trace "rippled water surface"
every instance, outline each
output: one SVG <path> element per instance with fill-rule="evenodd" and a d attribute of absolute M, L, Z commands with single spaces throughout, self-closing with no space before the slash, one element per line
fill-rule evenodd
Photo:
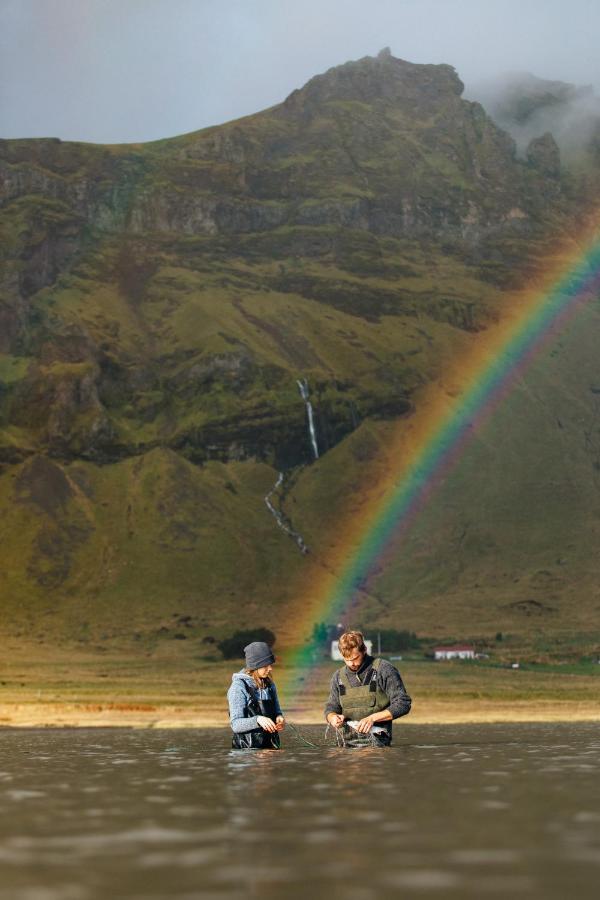
<path fill-rule="evenodd" d="M 301 735 L 320 746 L 314 750 L 288 732 L 283 752 L 234 752 L 227 749 L 229 735 L 222 731 L 44 730 L 0 730 L 0 900 L 86 900 L 90 898 L 185 898 L 208 897 L 311 898 L 333 896 L 361 900 L 387 895 L 409 897 L 504 897 L 585 898 L 598 896 L 600 881 L 600 735 L 596 725 L 397 726 L 392 749 L 346 750 L 324 745 L 323 728 L 302 728 Z"/>

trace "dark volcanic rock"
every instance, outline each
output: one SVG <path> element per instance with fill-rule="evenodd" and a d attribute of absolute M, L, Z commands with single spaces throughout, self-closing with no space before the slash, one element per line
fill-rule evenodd
<path fill-rule="evenodd" d="M 532 140 L 528 146 L 526 153 L 527 160 L 531 166 L 550 178 L 559 178 L 561 168 L 560 151 L 556 142 L 551 134 L 547 132 L 546 134 Z"/>

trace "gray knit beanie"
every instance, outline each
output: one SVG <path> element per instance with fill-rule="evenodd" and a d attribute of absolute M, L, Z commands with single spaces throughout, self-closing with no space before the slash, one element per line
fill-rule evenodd
<path fill-rule="evenodd" d="M 245 660 L 247 668 L 253 670 L 257 669 L 275 662 L 275 657 L 270 647 L 266 642 L 255 641 L 249 644 L 244 648 Z"/>

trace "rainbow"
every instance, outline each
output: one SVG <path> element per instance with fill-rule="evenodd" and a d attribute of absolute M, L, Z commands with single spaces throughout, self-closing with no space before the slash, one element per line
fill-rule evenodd
<path fill-rule="evenodd" d="M 586 236 L 554 256 L 543 277 L 527 290 L 513 293 L 501 322 L 477 336 L 471 351 L 445 379 L 445 386 L 430 387 L 428 397 L 421 397 L 420 410 L 407 422 L 400 422 L 391 455 L 399 461 L 397 467 L 385 474 L 358 516 L 351 516 L 333 557 L 319 566 L 316 578 L 306 580 L 311 588 L 295 601 L 288 628 L 300 647 L 287 657 L 283 677 L 285 694 L 297 695 L 309 687 L 312 662 L 306 639 L 315 621 L 340 621 L 359 599 L 370 576 L 381 562 L 392 539 L 396 543 L 409 530 L 436 490 L 461 457 L 466 446 L 490 417 L 534 359 L 564 328 L 580 307 L 596 295 L 600 286 L 600 240 L 595 225 Z M 292 682 L 303 671 L 302 681 Z"/>

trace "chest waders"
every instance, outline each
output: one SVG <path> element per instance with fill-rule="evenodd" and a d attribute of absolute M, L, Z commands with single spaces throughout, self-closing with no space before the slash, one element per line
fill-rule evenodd
<path fill-rule="evenodd" d="M 375 659 L 372 664 L 372 671 L 365 683 L 355 687 L 351 684 L 346 665 L 340 669 L 338 675 L 340 703 L 344 717 L 350 720 L 360 720 L 374 713 L 388 708 L 390 704 L 388 696 L 378 686 L 378 675 L 381 659 Z"/>
<path fill-rule="evenodd" d="M 266 732 L 260 727 L 247 732 L 234 733 L 232 740 L 232 749 L 280 749 L 280 739 L 279 732 Z M 249 717 L 260 716 L 268 717 L 274 722 L 278 714 L 272 689 L 268 686 L 268 699 L 260 699 L 257 691 L 247 686 L 251 693 L 247 708 Z"/>

